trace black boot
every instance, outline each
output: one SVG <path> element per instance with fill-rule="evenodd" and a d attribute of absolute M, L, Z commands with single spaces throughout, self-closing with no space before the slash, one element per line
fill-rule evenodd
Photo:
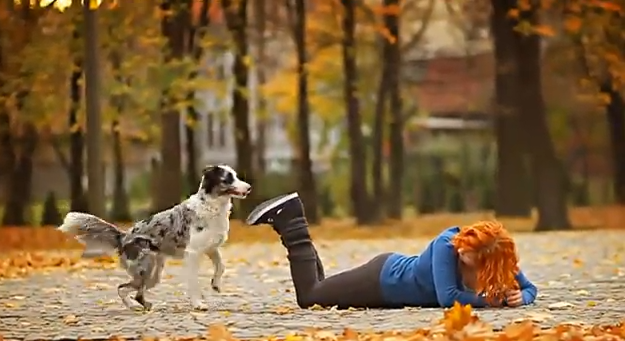
<path fill-rule="evenodd" d="M 269 224 L 280 235 L 282 243 L 287 249 L 290 255 L 295 248 L 300 244 L 312 244 L 304 211 L 303 205 L 297 192 L 280 196 L 266 201 L 257 206 L 248 216 L 246 223 L 250 225 Z M 313 246 L 314 256 L 316 260 L 318 278 L 321 280 L 325 278 L 323 266 L 317 252 Z M 295 256 L 302 256 L 306 257 L 308 255 L 292 255 Z"/>

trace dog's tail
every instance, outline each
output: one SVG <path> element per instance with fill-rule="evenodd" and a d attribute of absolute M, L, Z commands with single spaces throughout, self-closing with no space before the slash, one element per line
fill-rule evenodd
<path fill-rule="evenodd" d="M 96 216 L 90 214 L 77 212 L 69 212 L 65 217 L 62 225 L 57 229 L 68 234 L 74 235 L 77 240 L 85 245 L 84 257 L 90 257 L 113 253 L 120 250 L 122 245 L 122 241 L 126 234 L 125 232 L 119 229 L 114 225 Z"/>

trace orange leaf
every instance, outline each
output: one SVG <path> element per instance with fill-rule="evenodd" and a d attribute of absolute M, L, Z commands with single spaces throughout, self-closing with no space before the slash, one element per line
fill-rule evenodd
<path fill-rule="evenodd" d="M 380 15 L 399 15 L 401 11 L 401 10 L 400 6 L 396 5 L 390 5 L 386 6 L 382 5 L 373 5 L 375 6 L 371 6 L 372 11 L 377 14 Z"/>
<path fill-rule="evenodd" d="M 507 16 L 510 18 L 515 19 L 519 18 L 520 13 L 519 9 L 515 8 L 508 10 Z"/>
<path fill-rule="evenodd" d="M 577 33 L 581 30 L 582 23 L 581 19 L 578 17 L 569 16 L 571 17 L 566 18 L 564 22 L 564 26 L 567 32 L 572 33 Z"/>
<path fill-rule="evenodd" d="M 603 9 L 607 11 L 621 12 L 621 6 L 618 4 L 611 1 L 596 1 L 594 4 L 595 6 Z"/>
<path fill-rule="evenodd" d="M 533 26 L 533 31 L 538 34 L 542 36 L 551 37 L 555 35 L 555 33 L 552 27 L 545 25 L 538 25 L 534 27 Z"/>

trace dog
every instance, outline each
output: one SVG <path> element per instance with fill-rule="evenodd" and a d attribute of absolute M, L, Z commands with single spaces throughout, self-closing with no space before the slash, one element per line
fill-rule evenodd
<path fill-rule="evenodd" d="M 136 291 L 135 301 L 148 311 L 153 305 L 146 301 L 143 294 L 160 282 L 166 258 L 183 258 L 188 286 L 188 295 L 194 309 L 204 310 L 208 308 L 203 298 L 199 284 L 198 272 L 201 256 L 206 254 L 212 262 L 214 269 L 211 285 L 216 292 L 221 292 L 222 278 L 225 268 L 219 248 L 227 241 L 229 230 L 229 217 L 232 206 L 232 198 L 245 199 L 251 191 L 252 186 L 237 177 L 237 173 L 227 165 L 207 166 L 202 172 L 202 178 L 198 191 L 183 202 L 169 209 L 155 214 L 137 222 L 126 232 L 98 217 L 86 213 L 72 212 L 68 213 L 58 230 L 73 235 L 85 246 L 84 257 L 97 254 L 112 254 L 116 252 L 120 257 L 120 264 L 131 277 L 130 281 L 118 286 L 118 293 L 124 304 L 131 309 L 132 302 L 128 297 L 131 291 Z"/>

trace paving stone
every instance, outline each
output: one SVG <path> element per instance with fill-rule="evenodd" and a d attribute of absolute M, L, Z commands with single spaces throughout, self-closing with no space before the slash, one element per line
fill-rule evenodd
<path fill-rule="evenodd" d="M 200 278 L 210 310 L 205 312 L 191 312 L 186 295 L 182 266 L 167 266 L 163 283 L 147 294 L 147 299 L 155 304 L 153 312 L 141 313 L 130 311 L 121 304 L 115 288 L 127 278 L 122 270 L 91 270 L 69 273 L 62 270 L 21 279 L 0 281 L 0 334 L 7 340 L 75 340 L 79 338 L 101 340 L 116 335 L 132 340 L 147 336 L 195 336 L 205 334 L 208 326 L 217 323 L 225 324 L 236 337 L 247 339 L 273 335 L 278 337 L 315 327 L 340 331 L 345 327 L 361 330 L 410 330 L 428 325 L 442 317 L 442 309 L 358 310 L 339 311 L 335 310 L 317 311 L 299 309 L 296 304 L 284 249 L 278 243 L 246 245 L 234 244 L 225 247 L 223 253 L 227 268 L 224 279 L 224 291 L 220 294 L 210 291 L 210 277 L 213 267 L 207 259 L 203 263 Z M 480 317 L 497 328 L 519 319 L 529 318 L 545 328 L 560 323 L 606 324 L 619 322 L 625 315 L 625 306 L 619 303 L 625 295 L 625 234 L 618 231 L 522 234 L 516 236 L 523 272 L 540 288 L 536 304 L 529 307 L 476 310 Z M 428 239 L 391 239 L 374 241 L 324 241 L 317 244 L 328 275 L 363 263 L 381 252 L 396 251 L 410 254 L 420 252 L 428 243 Z M 552 311 L 549 305 L 566 301 L 574 306 Z M 75 324 L 64 323 L 68 315 L 75 315 L 79 321 Z"/>

